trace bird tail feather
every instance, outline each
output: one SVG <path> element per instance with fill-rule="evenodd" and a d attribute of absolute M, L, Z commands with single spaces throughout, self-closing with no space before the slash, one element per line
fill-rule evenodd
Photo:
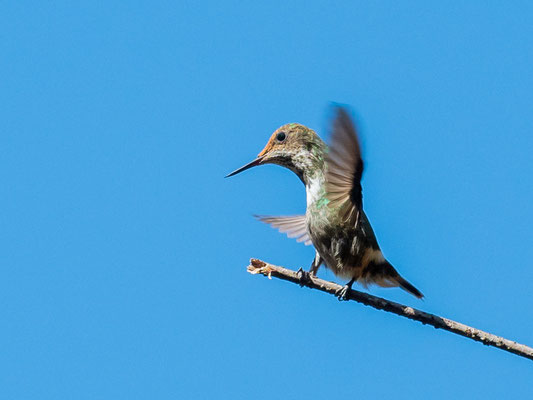
<path fill-rule="evenodd" d="M 383 287 L 399 287 L 411 294 L 420 299 L 424 297 L 422 293 L 415 287 L 401 276 L 387 260 L 379 262 L 370 262 L 363 273 L 362 279 L 361 280 L 364 285 L 373 283 Z"/>
<path fill-rule="evenodd" d="M 397 280 L 400 287 L 401 288 L 411 294 L 420 299 L 422 299 L 424 296 L 419 290 L 401 276 L 398 276 Z"/>

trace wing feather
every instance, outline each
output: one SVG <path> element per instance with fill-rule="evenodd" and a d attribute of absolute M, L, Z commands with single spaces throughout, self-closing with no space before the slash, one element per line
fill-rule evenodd
<path fill-rule="evenodd" d="M 270 225 L 272 227 L 279 230 L 281 233 L 285 233 L 290 238 L 295 238 L 299 242 L 304 242 L 305 245 L 310 245 L 312 242 L 307 229 L 306 219 L 305 215 L 298 215 L 294 216 L 254 216 L 259 220 Z"/>
<path fill-rule="evenodd" d="M 362 190 L 360 182 L 364 167 L 361 155 L 361 149 L 355 127 L 349 115 L 344 109 L 339 107 L 336 115 L 333 121 L 332 131 L 328 154 L 326 158 L 327 167 L 326 176 L 326 195 L 330 202 L 330 207 L 339 208 L 339 213 L 343 219 L 349 219 L 358 218 L 359 213 L 362 209 Z"/>

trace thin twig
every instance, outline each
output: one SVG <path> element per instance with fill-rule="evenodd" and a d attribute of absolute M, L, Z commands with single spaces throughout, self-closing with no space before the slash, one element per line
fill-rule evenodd
<path fill-rule="evenodd" d="M 346 296 L 346 300 L 353 300 L 372 307 L 389 312 L 438 328 L 478 341 L 486 345 L 495 347 L 529 359 L 533 360 L 533 348 L 527 346 L 480 330 L 455 321 L 424 312 L 419 310 L 353 289 L 348 291 Z M 274 277 L 285 280 L 335 295 L 342 287 L 341 285 L 310 276 L 308 280 L 301 280 L 298 272 L 288 269 L 270 264 L 260 260 L 255 259 L 251 259 L 250 264 L 246 269 L 252 274 L 260 274 L 270 277 Z"/>

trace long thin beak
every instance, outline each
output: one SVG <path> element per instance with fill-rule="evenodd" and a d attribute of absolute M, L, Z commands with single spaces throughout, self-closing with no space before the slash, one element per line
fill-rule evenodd
<path fill-rule="evenodd" d="M 225 176 L 225 178 L 233 176 L 241 172 L 258 165 L 261 164 L 262 159 L 263 161 L 264 156 L 259 156 L 261 157 L 258 157 L 254 160 L 249 163 Z"/>

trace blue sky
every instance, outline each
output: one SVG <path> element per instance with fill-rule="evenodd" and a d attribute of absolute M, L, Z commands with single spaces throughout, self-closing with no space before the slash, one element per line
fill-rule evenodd
<path fill-rule="evenodd" d="M 244 271 L 251 256 L 292 268 L 309 266 L 314 252 L 251 218 L 253 214 L 293 214 L 305 211 L 305 190 L 294 174 L 275 165 L 257 168 L 227 180 L 223 176 L 256 156 L 274 129 L 287 122 L 299 122 L 314 128 L 326 139 L 330 102 L 349 104 L 357 115 L 362 134 L 366 167 L 363 182 L 365 208 L 387 258 L 427 296 L 422 302 L 397 289 L 371 288 L 372 292 L 533 346 L 532 269 L 533 74 L 533 8 L 530 3 L 348 2 L 60 2 L 9 2 L 0 5 L 0 103 L 0 289 L 1 321 L 0 396 L 12 399 L 118 399 L 243 399 L 360 397 L 381 398 L 525 398 L 533 396 L 533 369 L 531 361 L 354 303 L 339 303 L 332 297 L 284 282 L 251 276 Z M 319 276 L 335 280 L 331 273 L 321 269 Z"/>

